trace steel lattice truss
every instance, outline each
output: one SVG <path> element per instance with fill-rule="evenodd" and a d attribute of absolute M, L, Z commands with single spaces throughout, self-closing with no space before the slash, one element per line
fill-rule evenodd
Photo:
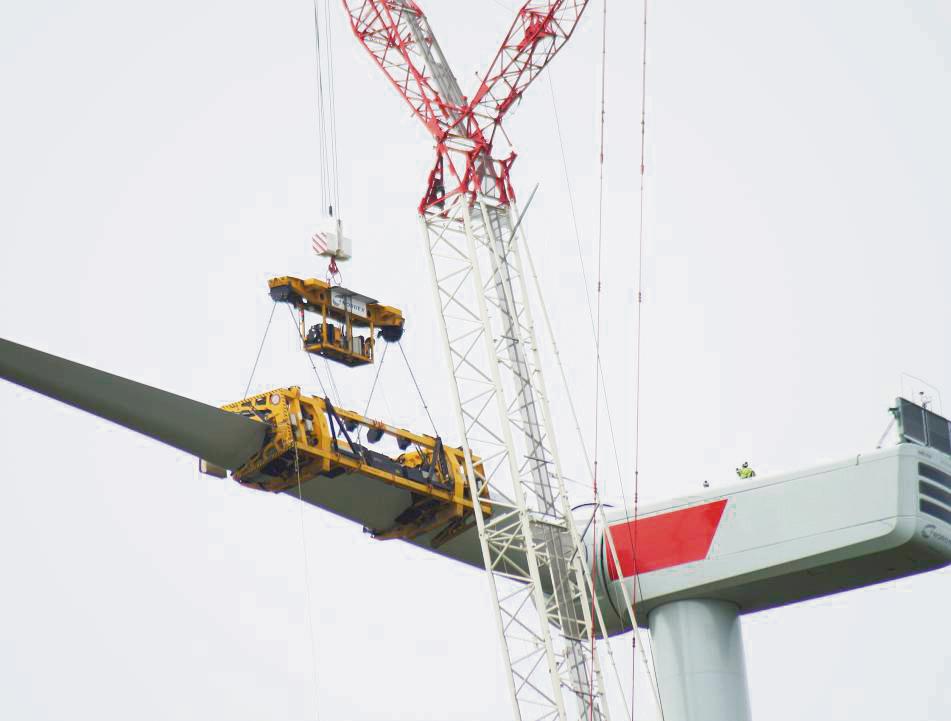
<path fill-rule="evenodd" d="M 452 384 L 452 396 L 467 461 L 471 494 L 475 497 L 487 482 L 494 512 L 485 518 L 477 504 L 476 517 L 517 717 L 523 719 L 607 718 L 599 659 L 588 647 L 594 622 L 604 627 L 582 547 L 564 488 L 517 239 L 514 200 L 508 172 L 515 157 L 492 158 L 492 142 L 506 112 L 570 37 L 587 1 L 528 2 L 520 11 L 472 99 L 464 97 L 422 10 L 410 0 L 343 0 L 355 34 L 436 140 L 437 158 L 419 209 Z M 471 448 L 478 448 L 486 477 L 477 476 L 472 460 Z"/>
<path fill-rule="evenodd" d="M 434 213 L 423 221 L 434 287 L 444 325 L 444 339 L 452 365 L 456 407 L 466 440 L 464 448 L 478 447 L 494 502 L 492 516 L 478 520 L 494 596 L 498 599 L 498 618 L 512 673 L 513 690 L 522 718 L 565 718 L 575 710 L 560 695 L 575 696 L 579 718 L 601 718 L 603 686 L 597 657 L 591 658 L 587 642 L 592 625 L 590 582 L 581 548 L 563 485 L 539 361 L 517 245 L 512 241 L 510 209 L 493 206 L 486 199 L 471 208 L 461 195 L 446 214 Z M 551 623 L 562 630 L 553 636 Z"/>
<path fill-rule="evenodd" d="M 521 8 L 478 87 L 470 99 L 463 94 L 421 8 L 410 0 L 341 0 L 350 18 L 352 30 L 390 81 L 436 140 L 437 158 L 419 211 L 433 205 L 444 205 L 454 194 L 467 193 L 473 203 L 480 191 L 507 203 L 515 197 L 508 176 L 515 154 L 503 159 L 493 159 L 491 155 L 493 141 L 504 116 L 532 82 L 569 39 L 587 4 L 587 0 L 555 0 L 551 2 L 528 2 Z"/>

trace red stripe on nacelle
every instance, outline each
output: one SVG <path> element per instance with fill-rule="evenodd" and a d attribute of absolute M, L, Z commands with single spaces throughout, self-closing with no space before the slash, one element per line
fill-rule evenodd
<path fill-rule="evenodd" d="M 719 524 L 727 501 L 723 500 L 610 526 L 623 577 L 634 576 L 635 570 L 639 574 L 670 567 L 702 559 L 706 557 Z M 609 576 L 613 580 L 619 578 L 609 546 L 606 550 Z M 635 540 L 638 549 L 634 553 Z"/>

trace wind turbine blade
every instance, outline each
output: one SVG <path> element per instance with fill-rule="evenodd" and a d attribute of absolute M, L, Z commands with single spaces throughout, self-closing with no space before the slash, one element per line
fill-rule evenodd
<path fill-rule="evenodd" d="M 267 428 L 265 424 L 174 394 L 0 338 L 0 377 L 150 437 L 227 469 L 236 469 L 263 446 Z"/>

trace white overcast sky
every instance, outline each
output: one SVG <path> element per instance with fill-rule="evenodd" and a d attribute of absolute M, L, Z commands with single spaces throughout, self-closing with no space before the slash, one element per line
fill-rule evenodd
<path fill-rule="evenodd" d="M 951 412 L 950 173 L 951 6 L 944 2 L 652 2 L 649 32 L 647 190 L 641 461 L 642 499 L 663 499 L 729 480 L 735 465 L 748 458 L 761 475 L 873 449 L 895 395 L 924 388 L 911 374 L 939 388 Z M 510 715 L 483 575 L 394 542 L 376 542 L 320 510 L 199 475 L 193 458 L 10 385 L 0 383 L 5 488 L 0 509 L 0 717 L 14 719 L 309 719 L 403 719 L 491 719 Z M 265 279 L 278 274 L 323 275 L 306 244 L 320 212 L 311 7 L 307 2 L 35 2 L 0 5 L 0 336 L 216 405 L 241 397 L 270 311 Z M 950 570 L 744 618 L 753 713 L 756 719 L 951 719 Z M 346 284 L 404 309 L 409 320 L 404 343 L 439 425 L 451 436 L 449 400 L 415 211 L 433 155 L 430 140 L 352 37 L 337 2 L 332 2 L 343 219 L 356 251 L 343 271 Z M 506 126 L 520 154 L 513 174 L 523 198 L 541 183 L 526 222 L 589 445 L 593 428 L 593 346 L 552 103 L 557 103 L 586 269 L 595 269 L 600 7 L 596 2 L 547 78 L 532 87 Z M 640 3 L 609 2 L 602 350 L 622 476 L 631 472 L 640 56 Z M 423 4 L 465 89 L 487 63 L 510 21 L 514 2 L 432 0 Z M 315 384 L 283 311 L 276 318 L 252 388 Z M 429 427 L 398 354 L 388 357 L 369 415 L 425 431 Z M 573 478 L 585 476 L 555 367 L 549 368 L 562 450 Z M 336 371 L 344 404 L 362 411 L 373 370 Z M 618 497 L 618 475 L 603 419 L 600 459 L 608 496 Z M 642 675 L 638 677 L 638 718 L 656 718 Z M 630 636 L 613 642 L 629 673 Z"/>

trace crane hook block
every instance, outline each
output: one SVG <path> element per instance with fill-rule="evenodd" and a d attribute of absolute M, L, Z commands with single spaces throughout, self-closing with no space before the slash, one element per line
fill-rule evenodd
<path fill-rule="evenodd" d="M 317 278 L 304 279 L 288 276 L 269 279 L 270 296 L 276 302 L 289 303 L 300 311 L 301 324 L 300 332 L 304 348 L 307 352 L 324 357 L 351 367 L 371 364 L 374 360 L 375 334 L 387 342 L 398 342 L 402 336 L 405 322 L 400 309 L 380 304 L 373 299 L 340 286 L 334 286 Z M 315 316 L 309 325 L 307 314 Z"/>

